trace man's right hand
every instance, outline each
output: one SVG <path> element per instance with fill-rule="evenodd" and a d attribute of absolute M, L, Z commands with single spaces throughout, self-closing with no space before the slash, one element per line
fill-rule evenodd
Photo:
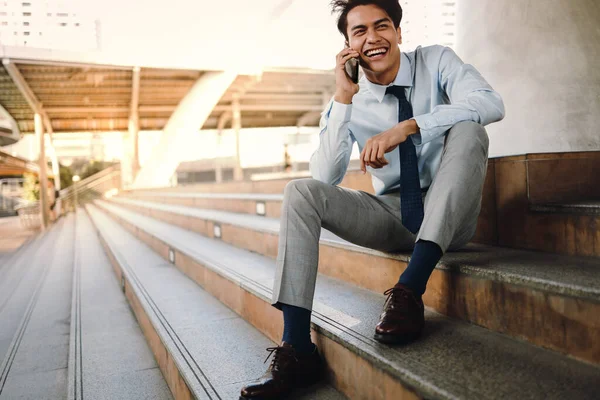
<path fill-rule="evenodd" d="M 347 74 L 345 70 L 345 62 L 352 58 L 359 58 L 359 53 L 351 48 L 345 48 L 336 56 L 336 68 L 335 72 L 336 80 L 336 91 L 333 99 L 337 102 L 345 104 L 350 104 L 354 95 L 359 91 L 359 85 L 354 83 Z"/>

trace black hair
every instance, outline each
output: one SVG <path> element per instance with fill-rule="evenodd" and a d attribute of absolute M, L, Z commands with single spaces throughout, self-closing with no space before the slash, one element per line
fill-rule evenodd
<path fill-rule="evenodd" d="M 384 10 L 388 15 L 392 21 L 396 30 L 399 26 L 402 18 L 402 9 L 398 1 L 399 0 L 332 0 L 330 4 L 332 9 L 332 13 L 340 13 L 338 18 L 337 25 L 339 31 L 343 34 L 346 39 L 348 38 L 347 29 L 347 16 L 350 11 L 357 6 L 370 5 L 374 5 Z"/>

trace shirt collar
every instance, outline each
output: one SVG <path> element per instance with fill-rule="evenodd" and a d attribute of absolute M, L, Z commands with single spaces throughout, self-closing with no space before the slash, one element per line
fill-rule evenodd
<path fill-rule="evenodd" d="M 366 87 L 380 103 L 382 102 L 386 92 L 387 87 L 393 85 L 399 86 L 412 87 L 412 76 L 411 69 L 410 60 L 407 55 L 403 52 L 400 53 L 401 61 L 399 70 L 395 79 L 390 85 L 380 85 L 370 82 L 364 75 L 361 80 Z"/>

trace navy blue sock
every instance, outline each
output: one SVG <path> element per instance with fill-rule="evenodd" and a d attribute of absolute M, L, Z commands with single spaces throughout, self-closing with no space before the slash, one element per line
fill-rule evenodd
<path fill-rule="evenodd" d="M 407 268 L 402 274 L 399 279 L 399 283 L 403 284 L 407 286 L 418 294 L 422 295 L 425 291 L 427 282 L 431 274 L 441 257 L 443 253 L 441 249 L 436 243 L 429 241 L 419 240 L 416 244 L 411 258 Z"/>
<path fill-rule="evenodd" d="M 281 307 L 284 317 L 284 331 L 282 340 L 292 345 L 299 353 L 309 353 L 314 350 L 314 346 L 311 341 L 310 332 L 311 311 L 307 309 L 291 305 L 281 303 Z"/>

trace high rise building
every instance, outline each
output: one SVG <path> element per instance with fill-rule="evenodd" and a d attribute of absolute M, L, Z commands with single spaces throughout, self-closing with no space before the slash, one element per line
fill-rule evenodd
<path fill-rule="evenodd" d="M 419 45 L 425 46 L 434 44 L 438 44 L 454 48 L 455 44 L 455 24 L 456 2 L 460 0 L 401 0 L 400 3 L 403 9 L 403 18 L 401 25 L 403 36 L 403 44 L 401 47 L 403 51 L 410 51 L 415 49 Z"/>
<path fill-rule="evenodd" d="M 96 50 L 99 42 L 97 37 L 98 23 L 92 16 L 88 15 L 82 3 L 76 0 L 0 0 L 0 45 L 11 46 L 20 46 L 53 49 L 79 51 Z"/>

